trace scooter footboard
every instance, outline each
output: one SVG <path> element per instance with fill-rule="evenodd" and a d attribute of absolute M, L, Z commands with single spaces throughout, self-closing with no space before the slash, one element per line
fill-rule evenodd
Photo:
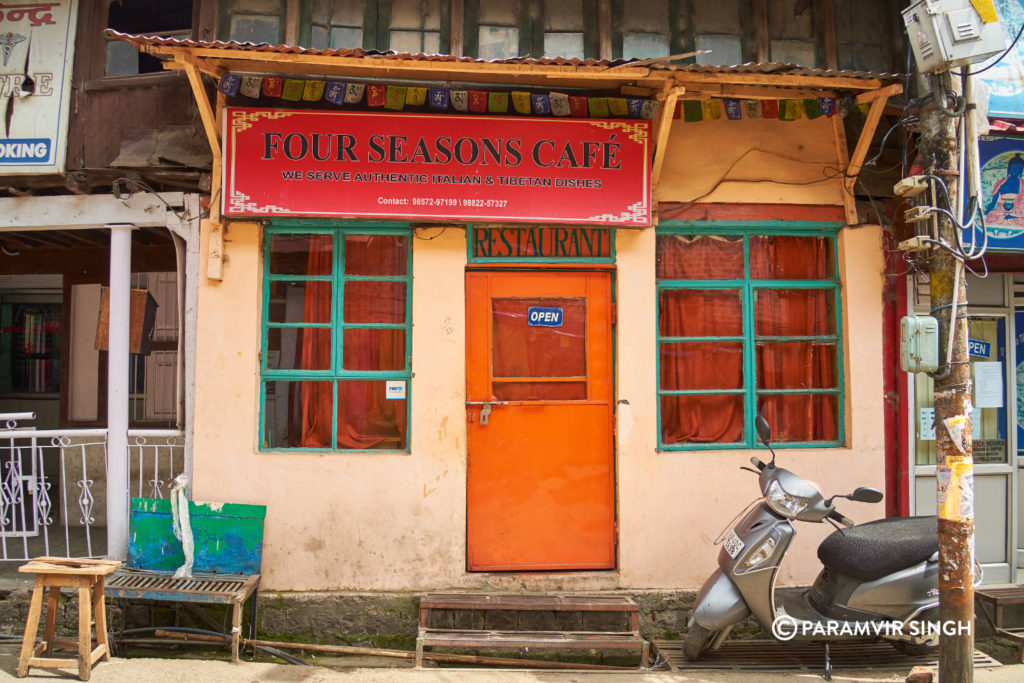
<path fill-rule="evenodd" d="M 717 569 L 707 580 L 699 592 L 694 609 L 694 618 L 697 624 L 710 631 L 720 631 L 747 618 L 751 613 L 739 590 L 732 581 L 721 569 Z"/>

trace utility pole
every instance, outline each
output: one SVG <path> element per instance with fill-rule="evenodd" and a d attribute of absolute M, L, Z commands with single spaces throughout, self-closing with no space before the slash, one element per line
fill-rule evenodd
<path fill-rule="evenodd" d="M 942 628 L 939 646 L 939 680 L 945 683 L 968 683 L 973 681 L 974 617 L 973 565 L 974 525 L 972 441 L 971 434 L 972 386 L 969 360 L 965 273 L 962 262 L 949 250 L 936 246 L 931 249 L 929 264 L 932 314 L 940 322 L 939 371 L 933 374 L 937 461 L 937 500 L 939 551 L 939 621 Z M 933 104 L 920 112 L 921 142 L 925 172 L 944 180 L 948 191 L 933 193 L 932 204 L 960 216 L 958 188 L 959 148 L 956 124 L 965 125 L 963 117 L 954 117 Z M 946 102 L 947 93 L 955 92 L 949 69 L 934 74 L 930 79 L 935 103 Z M 937 213 L 938 239 L 947 245 L 957 245 L 956 228 L 949 216 Z M 967 110 L 964 116 L 973 116 L 973 111 Z"/>

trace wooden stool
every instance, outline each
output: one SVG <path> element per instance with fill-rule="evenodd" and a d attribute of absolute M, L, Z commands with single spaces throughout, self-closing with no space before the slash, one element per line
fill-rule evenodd
<path fill-rule="evenodd" d="M 110 660 L 104 598 L 104 576 L 113 572 L 121 565 L 121 561 L 40 557 L 18 568 L 19 572 L 34 573 L 36 577 L 17 672 L 18 677 L 26 676 L 31 666 L 46 668 L 78 668 L 79 679 L 89 681 L 93 664 L 101 659 Z M 79 625 L 77 642 L 54 637 L 61 587 L 77 588 L 79 597 Z M 44 591 L 49 588 L 46 616 L 45 639 L 36 646 L 35 639 L 39 624 Z M 50 655 L 55 647 L 79 650 L 76 658 L 39 657 L 43 653 Z M 91 648 L 91 632 L 94 612 L 97 647 Z"/>

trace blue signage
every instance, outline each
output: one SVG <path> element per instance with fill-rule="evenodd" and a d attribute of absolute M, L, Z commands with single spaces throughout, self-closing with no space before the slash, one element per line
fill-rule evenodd
<path fill-rule="evenodd" d="M 981 184 L 980 211 L 985 214 L 986 231 L 988 235 L 988 249 L 994 251 L 1024 251 L 1024 138 L 992 135 L 979 137 L 979 159 L 981 170 Z M 983 238 L 976 223 L 974 230 L 965 230 L 962 237 L 966 242 L 980 245 Z"/>
<path fill-rule="evenodd" d="M 50 156 L 50 148 L 51 140 L 44 138 L 35 139 L 12 139 L 0 140 L 0 163 L 13 164 L 18 164 L 29 162 L 47 161 Z"/>
<path fill-rule="evenodd" d="M 528 326 L 561 327 L 563 322 L 563 309 L 555 307 L 529 307 L 528 312 Z"/>
<path fill-rule="evenodd" d="M 974 356 L 989 358 L 991 357 L 991 344 L 980 340 L 969 339 L 968 343 L 969 355 Z"/>

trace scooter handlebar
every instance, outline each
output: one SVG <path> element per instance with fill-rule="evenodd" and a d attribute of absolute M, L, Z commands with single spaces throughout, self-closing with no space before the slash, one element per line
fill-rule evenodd
<path fill-rule="evenodd" d="M 849 528 L 854 526 L 855 524 L 853 521 L 836 510 L 833 510 L 828 516 L 828 518 L 832 519 L 840 524 Z"/>
<path fill-rule="evenodd" d="M 756 467 L 759 470 L 763 471 L 766 466 L 760 459 L 755 456 L 750 458 L 750 463 Z"/>

